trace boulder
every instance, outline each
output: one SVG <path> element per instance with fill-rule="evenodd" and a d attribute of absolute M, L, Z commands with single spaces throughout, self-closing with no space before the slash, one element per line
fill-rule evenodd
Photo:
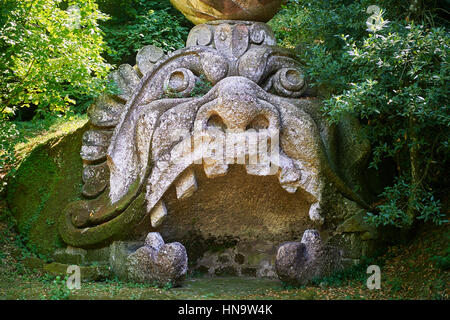
<path fill-rule="evenodd" d="M 342 269 L 342 255 L 339 250 L 331 246 L 323 244 L 318 231 L 314 230 L 306 230 L 303 235 L 301 242 L 288 242 L 284 243 L 279 247 L 276 258 L 276 272 L 280 280 L 285 283 L 296 286 L 301 286 L 310 283 L 312 280 L 331 275 L 332 273 Z"/>
<path fill-rule="evenodd" d="M 156 284 L 156 285 L 163 286 L 170 284 L 174 286 L 180 286 L 184 280 L 187 273 L 187 256 L 185 247 L 180 243 L 177 242 L 165 244 L 159 233 L 149 233 L 147 237 L 144 245 L 128 256 L 127 261 L 128 279 L 136 282 Z"/>

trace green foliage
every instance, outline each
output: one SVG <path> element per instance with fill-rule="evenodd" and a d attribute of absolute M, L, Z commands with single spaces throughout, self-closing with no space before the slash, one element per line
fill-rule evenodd
<path fill-rule="evenodd" d="M 5 118 L 0 116 L 0 173 L 7 171 L 7 168 L 11 166 L 16 160 L 14 147 L 16 143 L 20 140 L 20 136 L 19 132 L 16 128 L 15 124 L 10 122 Z M 0 185 L 0 192 L 3 188 L 3 185 Z"/>
<path fill-rule="evenodd" d="M 106 48 L 102 37 L 102 33 L 98 25 L 98 20 L 103 20 L 107 17 L 99 11 L 94 0 L 72 0 L 68 1 L 56 0 L 0 0 L 0 76 L 0 113 L 13 113 L 18 108 L 34 106 L 40 114 L 50 111 L 67 111 L 70 105 L 75 104 L 77 99 L 85 99 L 97 95 L 106 87 L 104 79 L 110 67 L 100 55 Z"/>
<path fill-rule="evenodd" d="M 433 195 L 440 186 L 448 184 L 448 179 L 441 179 L 449 162 L 450 116 L 448 101 L 449 63 L 449 50 L 450 40 L 446 22 L 440 14 L 445 11 L 443 1 L 423 2 L 386 1 L 381 0 L 376 3 L 364 0 L 354 1 L 339 0 L 311 2 L 300 0 L 292 2 L 271 22 L 282 44 L 288 47 L 295 48 L 300 59 L 304 61 L 306 73 L 312 85 L 318 87 L 320 95 L 324 98 L 323 112 L 333 123 L 350 114 L 360 119 L 364 128 L 361 134 L 371 142 L 373 151 L 370 166 L 375 168 L 386 159 L 393 159 L 397 168 L 397 183 L 380 195 L 384 202 L 367 219 L 376 224 L 404 226 L 412 223 L 415 218 L 440 224 L 446 221 L 440 211 L 440 203 Z M 377 5 L 381 11 L 367 9 L 373 4 Z"/>
<path fill-rule="evenodd" d="M 50 290 L 49 294 L 51 296 L 48 298 L 44 298 L 42 299 L 59 300 L 68 300 L 70 295 L 70 290 L 67 286 L 67 282 L 68 276 L 64 277 L 56 276 L 56 277 L 52 282 L 50 285 Z"/>
<path fill-rule="evenodd" d="M 183 16 L 172 8 L 169 2 L 136 0 L 122 0 L 122 10 L 118 13 L 115 5 L 111 7 L 110 1 L 104 1 L 103 7 L 113 15 L 111 20 L 103 25 L 102 28 L 105 33 L 105 39 L 109 47 L 108 58 L 111 62 L 116 64 L 125 63 L 134 64 L 137 51 L 144 46 L 151 44 L 160 47 L 166 52 L 175 50 L 183 47 L 188 34 L 190 25 L 188 24 Z"/>
<path fill-rule="evenodd" d="M 437 267 L 443 271 L 447 271 L 450 270 L 450 251 L 448 248 L 445 256 L 433 256 L 431 259 L 431 260 Z"/>
<path fill-rule="evenodd" d="M 450 36 L 442 27 L 426 30 L 424 26 L 409 24 L 393 24 L 359 42 L 345 38 L 347 52 L 343 54 L 353 71 L 351 86 L 342 93 L 324 102 L 324 111 L 335 122 L 344 114 L 353 114 L 366 121 L 364 133 L 372 143 L 373 155 L 371 166 L 376 167 L 385 157 L 394 159 L 400 174 L 405 176 L 410 183 L 387 188 L 382 196 L 387 196 L 388 204 L 379 207 L 380 212 L 379 221 L 386 225 L 388 221 L 395 225 L 399 217 L 402 222 L 408 221 L 404 217 L 410 209 L 419 213 L 418 219 L 441 224 L 444 215 L 439 213 L 440 209 L 439 201 L 435 201 L 430 189 L 428 173 L 443 171 L 449 158 L 448 142 L 450 137 L 450 117 L 448 101 L 448 81 L 450 80 L 449 55 Z M 406 206 L 398 206 L 398 202 L 406 198 Z"/>
<path fill-rule="evenodd" d="M 382 225 L 392 225 L 398 227 L 409 226 L 412 222 L 411 217 L 406 214 L 407 207 L 412 206 L 415 210 L 421 214 L 415 218 L 426 222 L 430 221 L 437 225 L 441 225 L 449 221 L 445 219 L 445 215 L 441 213 L 441 206 L 439 200 L 435 200 L 433 195 L 430 191 L 426 191 L 422 189 L 417 190 L 417 192 L 413 192 L 413 187 L 402 179 L 398 179 L 396 183 L 392 186 L 386 187 L 384 191 L 380 196 L 387 200 L 384 204 L 378 205 L 376 214 L 371 212 L 367 213 L 366 221 L 377 226 Z"/>
<path fill-rule="evenodd" d="M 344 270 L 336 272 L 332 275 L 314 279 L 312 281 L 313 284 L 327 287 L 331 287 L 342 286 L 351 281 L 358 281 L 364 284 L 367 278 L 367 273 L 366 273 L 368 265 L 379 265 L 381 268 L 384 264 L 384 260 L 375 257 L 380 255 L 377 253 L 374 258 L 362 257 L 358 264 Z"/>
<path fill-rule="evenodd" d="M 198 78 L 198 82 L 197 80 L 194 88 L 190 94 L 191 97 L 199 97 L 204 95 L 210 91 L 210 90 L 213 86 L 206 78 L 203 74 Z"/>

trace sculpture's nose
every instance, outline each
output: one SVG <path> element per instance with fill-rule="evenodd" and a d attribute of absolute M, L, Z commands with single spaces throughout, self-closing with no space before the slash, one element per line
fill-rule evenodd
<path fill-rule="evenodd" d="M 203 106 L 199 111 L 197 115 L 196 124 L 197 129 L 204 128 L 213 122 L 221 121 L 223 126 L 231 130 L 243 131 L 250 128 L 279 128 L 279 115 L 277 109 L 262 98 L 266 93 L 256 84 L 252 81 L 244 77 L 230 77 L 223 80 L 217 84 L 216 92 L 217 98 Z"/>

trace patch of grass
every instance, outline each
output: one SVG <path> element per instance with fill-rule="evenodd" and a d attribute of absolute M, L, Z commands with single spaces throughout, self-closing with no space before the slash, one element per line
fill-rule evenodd
<path fill-rule="evenodd" d="M 58 117 L 51 117 L 46 119 L 29 121 L 18 121 L 14 122 L 20 134 L 23 138 L 23 141 L 14 146 L 19 160 L 23 159 L 35 146 L 65 133 L 71 132 L 79 128 L 88 121 L 87 115 L 80 115 L 76 114 L 74 115 L 70 115 Z"/>
<path fill-rule="evenodd" d="M 376 256 L 371 258 L 365 257 L 361 258 L 360 262 L 356 265 L 342 271 L 339 271 L 329 276 L 315 279 L 313 279 L 312 283 L 319 286 L 324 287 L 331 287 L 342 286 L 350 282 L 364 282 L 368 276 L 366 273 L 367 267 L 371 265 L 377 265 L 382 267 L 384 263 L 383 259 L 377 258 L 377 254 Z"/>
<path fill-rule="evenodd" d="M 446 255 L 442 256 L 438 255 L 436 255 L 430 258 L 430 259 L 436 266 L 437 267 L 443 271 L 447 271 L 450 270 L 450 248 L 447 248 L 447 250 Z"/>

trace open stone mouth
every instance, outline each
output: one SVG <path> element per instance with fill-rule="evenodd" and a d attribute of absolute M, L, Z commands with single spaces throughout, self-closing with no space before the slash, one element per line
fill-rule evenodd
<path fill-rule="evenodd" d="M 275 176 L 280 186 L 289 193 L 294 194 L 302 184 L 301 177 L 300 163 L 296 165 L 294 161 L 283 154 L 280 154 L 278 146 L 278 136 L 270 136 L 267 130 L 256 131 L 230 132 L 226 133 L 219 129 L 208 129 L 200 134 L 193 134 L 190 139 L 185 139 L 171 150 L 171 156 L 175 155 L 175 161 L 162 161 L 157 163 L 153 174 L 149 180 L 150 185 L 147 189 L 148 209 L 151 214 L 151 223 L 154 228 L 158 228 L 167 216 L 167 208 L 162 199 L 172 185 L 175 192 L 176 198 L 181 201 L 190 197 L 198 190 L 197 173 L 202 170 L 205 177 L 209 179 L 227 176 L 231 166 L 238 166 L 245 169 L 244 178 L 248 175 L 257 176 Z M 308 201 L 313 202 L 318 200 L 306 191 Z M 215 198 L 214 190 L 209 190 L 210 197 Z M 222 202 L 222 208 L 226 208 L 227 204 Z M 245 193 L 251 190 L 239 191 Z M 222 182 L 227 182 L 226 177 Z"/>
<path fill-rule="evenodd" d="M 235 164 L 244 166 L 248 175 L 265 176 L 276 176 L 281 187 L 288 193 L 295 193 L 299 188 L 303 190 L 310 204 L 309 215 L 312 219 L 319 219 L 319 180 L 317 173 L 320 157 L 316 152 L 297 150 L 295 142 L 300 137 L 319 137 L 317 132 L 305 134 L 300 131 L 308 130 L 318 130 L 312 124 L 306 125 L 305 120 L 289 113 L 302 111 L 285 99 L 283 105 L 280 98 L 270 95 L 249 79 L 242 77 L 230 77 L 222 80 L 203 97 L 178 101 L 168 100 L 168 108 L 157 120 L 152 115 L 153 102 L 141 108 L 131 131 L 138 134 L 130 140 L 120 132 L 124 128 L 128 130 L 129 124 L 124 123 L 116 130 L 108 151 L 107 163 L 110 171 L 110 186 L 106 193 L 97 199 L 83 202 L 81 206 L 72 208 L 71 223 L 86 233 L 96 226 L 113 220 L 145 189 L 146 210 L 151 216 L 151 226 L 158 229 L 168 214 L 167 208 L 162 199 L 170 186 L 174 185 L 178 199 L 183 200 L 192 195 L 199 187 L 192 166 L 202 164 L 206 177 L 213 178 L 226 175 L 230 165 Z M 282 127 L 282 122 L 302 121 L 296 125 L 300 132 Z M 309 139 L 308 144 L 312 148 L 320 151 L 320 140 Z M 146 158 L 151 160 L 150 167 Z M 282 107 L 275 107 L 275 102 Z"/>
<path fill-rule="evenodd" d="M 310 172 L 308 173 L 301 161 L 288 156 L 279 145 L 279 133 L 281 120 L 280 111 L 270 103 L 262 90 L 248 79 L 240 77 L 230 77 L 219 82 L 209 95 L 200 99 L 180 104 L 167 111 L 161 116 L 159 126 L 154 132 L 152 140 L 152 159 L 156 159 L 146 182 L 147 211 L 151 213 L 151 223 L 154 228 L 159 227 L 167 214 L 167 209 L 161 199 L 171 185 L 175 184 L 178 199 L 186 198 L 194 192 L 197 187 L 195 175 L 190 168 L 192 164 L 202 164 L 207 177 L 212 178 L 226 175 L 229 164 L 243 164 L 248 174 L 264 176 L 277 175 L 280 184 L 287 192 L 294 193 L 300 187 L 309 192 L 312 199 L 318 200 L 310 184 L 315 181 Z M 117 189 L 111 188 L 110 196 L 113 200 Z M 258 127 L 258 132 L 251 127 Z"/>
<path fill-rule="evenodd" d="M 301 190 L 291 194 L 281 187 L 277 174 L 268 176 L 262 175 L 251 175 L 246 173 L 245 165 L 234 164 L 229 166 L 226 174 L 211 178 L 207 176 L 204 165 L 193 165 L 184 171 L 167 190 L 151 211 L 151 224 L 161 222 L 157 229 L 167 240 L 188 239 L 193 234 L 205 239 L 213 238 L 221 242 L 221 239 L 258 240 L 271 240 L 277 237 L 287 241 L 292 234 L 295 225 L 298 234 L 311 224 L 307 214 L 314 199 L 308 192 Z"/>
<path fill-rule="evenodd" d="M 275 42 L 273 34 L 263 23 L 226 22 L 194 27 L 188 40 L 189 46 L 165 57 L 160 53 L 150 67 L 142 61 L 139 53 L 137 59 L 142 80 L 131 66 L 120 67 L 113 77 L 124 89 L 121 95 L 98 101 L 91 112 L 91 129 L 84 134 L 81 155 L 85 163 L 83 194 L 86 198 L 69 204 L 59 225 L 60 234 L 65 242 L 73 246 L 86 247 L 102 245 L 117 239 L 123 239 L 142 223 L 155 229 L 164 227 L 163 221 L 172 214 L 164 201 L 171 186 L 179 202 L 187 201 L 200 187 L 198 181 L 198 168 L 202 167 L 206 178 L 226 183 L 230 165 L 245 168 L 247 181 L 239 180 L 244 191 L 251 193 L 248 181 L 256 177 L 273 181 L 277 179 L 280 187 L 276 194 L 283 199 L 279 190 L 303 200 L 297 209 L 279 206 L 291 212 L 269 210 L 271 204 L 265 201 L 265 207 L 258 206 L 261 216 L 273 213 L 272 224 L 278 224 L 276 230 L 262 225 L 258 234 L 287 232 L 304 225 L 305 216 L 314 222 L 323 223 L 322 196 L 328 181 L 332 181 L 335 187 L 345 196 L 357 202 L 361 199 L 335 173 L 334 155 L 331 146 L 334 134 L 320 114 L 320 106 L 315 98 L 302 97 L 307 87 L 299 63 L 283 50 L 274 46 Z M 214 86 L 201 97 L 191 96 L 202 75 Z M 176 94 L 176 98 L 166 97 L 167 88 Z M 230 204 L 223 201 L 219 202 L 223 212 Z M 196 202 L 212 203 L 203 196 Z M 244 198 L 238 197 L 227 200 L 238 203 Z M 192 215 L 202 215 L 179 205 Z M 257 220 L 257 211 L 247 206 Z M 185 228 L 180 221 L 179 229 Z M 200 206 L 207 212 L 207 206 Z"/>

